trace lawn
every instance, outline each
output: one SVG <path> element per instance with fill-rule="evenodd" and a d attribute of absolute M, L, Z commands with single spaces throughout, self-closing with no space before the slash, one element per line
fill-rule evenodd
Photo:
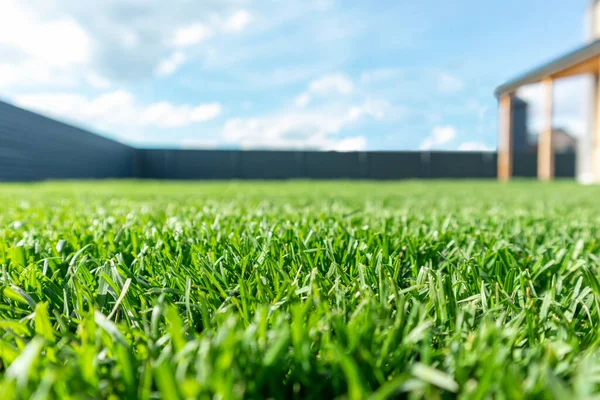
<path fill-rule="evenodd" d="M 581 398 L 600 393 L 600 187 L 586 187 L 567 182 L 552 183 L 440 182 L 376 183 L 323 182 L 168 183 L 130 182 L 0 184 L 0 398 L 57 398 L 98 399 L 105 398 L 224 399 L 249 398 L 367 398 L 562 399 Z"/>

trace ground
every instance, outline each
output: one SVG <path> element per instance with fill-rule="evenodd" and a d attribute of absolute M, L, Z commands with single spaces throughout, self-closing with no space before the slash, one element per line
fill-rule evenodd
<path fill-rule="evenodd" d="M 393 183 L 329 182 L 166 183 L 129 181 L 88 183 L 0 184 L 0 399 L 35 398 L 352 398 L 580 398 L 600 392 L 600 291 L 599 270 L 600 188 L 572 183 L 420 182 Z"/>

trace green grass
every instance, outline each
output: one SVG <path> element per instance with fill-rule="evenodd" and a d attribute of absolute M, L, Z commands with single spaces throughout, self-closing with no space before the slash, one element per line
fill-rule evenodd
<path fill-rule="evenodd" d="M 600 395 L 600 200 L 600 189 L 562 182 L 552 184 L 476 182 L 380 183 L 306 182 L 284 183 L 203 183 L 77 182 L 0 186 L 0 398 L 62 398 L 85 399 L 120 398 L 216 398 L 351 398 L 572 399 Z"/>

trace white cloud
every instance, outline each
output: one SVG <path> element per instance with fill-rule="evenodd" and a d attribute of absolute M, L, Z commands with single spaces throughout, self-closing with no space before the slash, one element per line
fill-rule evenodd
<path fill-rule="evenodd" d="M 296 105 L 303 108 L 307 106 L 312 100 L 314 96 L 346 95 L 349 95 L 354 89 L 354 85 L 351 79 L 343 74 L 329 74 L 321 77 L 310 82 L 307 90 L 296 97 L 295 102 Z"/>
<path fill-rule="evenodd" d="M 330 75 L 327 75 L 313 81 L 309 85 L 309 92 L 313 94 L 323 95 L 338 94 L 346 95 L 351 93 L 354 87 L 353 82 L 346 76 L 342 74 L 334 74 Z"/>
<path fill-rule="evenodd" d="M 73 18 L 66 16 L 44 20 L 38 18 L 24 7 L 22 3 L 11 0 L 4 0 L 0 9 L 0 53 L 3 57 L 0 61 L 0 87 L 21 87 L 44 84 L 72 86 L 78 81 L 76 70 L 84 68 L 90 63 L 92 58 L 93 42 L 89 33 Z"/>
<path fill-rule="evenodd" d="M 463 90 L 466 84 L 460 79 L 446 72 L 443 72 L 438 75 L 438 84 L 439 90 L 443 93 L 449 94 L 458 92 Z"/>
<path fill-rule="evenodd" d="M 385 113 L 391 108 L 391 106 L 388 101 L 380 100 L 367 99 L 363 104 L 359 106 L 355 106 L 351 107 L 348 113 L 348 117 L 350 121 L 355 121 L 365 116 L 369 116 L 375 119 L 380 120 L 384 117 Z"/>
<path fill-rule="evenodd" d="M 438 126 L 433 128 L 431 135 L 422 141 L 420 147 L 421 150 L 433 150 L 437 149 L 441 146 L 446 144 L 452 141 L 456 138 L 456 129 L 452 126 Z"/>
<path fill-rule="evenodd" d="M 48 65 L 32 59 L 17 63 L 0 63 L 0 88 L 21 87 L 28 87 L 47 84 L 66 86 L 73 86 L 77 84 L 77 78 L 66 70 L 58 70 Z"/>
<path fill-rule="evenodd" d="M 0 16 L 0 44 L 21 52 L 32 59 L 42 62 L 54 67 L 64 67 L 75 64 L 82 64 L 89 61 L 91 54 L 91 39 L 85 29 L 76 21 L 69 17 L 64 17 L 48 21 L 39 21 L 11 0 L 2 5 Z"/>
<path fill-rule="evenodd" d="M 215 118 L 221 114 L 222 108 L 219 103 L 213 103 L 209 104 L 205 104 L 197 106 L 191 109 L 190 117 L 193 122 L 201 122 L 211 120 Z"/>
<path fill-rule="evenodd" d="M 0 89 L 23 88 L 38 87 L 43 86 L 50 87 L 73 88 L 78 87 L 79 84 L 84 83 L 96 89 L 107 89 L 111 87 L 111 82 L 104 77 L 94 72 L 89 72 L 85 74 L 77 74 L 77 72 L 69 68 L 55 68 L 45 63 L 30 59 L 19 63 L 0 63 Z"/>
<path fill-rule="evenodd" d="M 343 109 L 295 110 L 289 110 L 271 116 L 245 119 L 233 119 L 226 122 L 223 131 L 223 137 L 226 142 L 239 144 L 243 148 L 313 149 L 320 150 L 360 150 L 366 147 L 367 139 L 362 136 L 347 138 L 337 138 L 341 130 L 358 122 L 363 118 L 380 116 L 384 114 L 383 102 L 367 101 L 361 105 L 351 107 Z"/>
<path fill-rule="evenodd" d="M 223 27 L 225 31 L 234 32 L 239 32 L 243 30 L 251 23 L 252 19 L 252 15 L 245 10 L 239 10 L 229 17 L 225 22 Z"/>
<path fill-rule="evenodd" d="M 363 136 L 356 137 L 343 139 L 342 139 L 331 145 L 327 150 L 337 151 L 340 152 L 361 151 L 365 150 L 367 146 L 367 138 Z"/>
<path fill-rule="evenodd" d="M 210 36 L 210 31 L 204 24 L 200 23 L 195 23 L 195 24 L 179 28 L 174 33 L 172 42 L 175 47 L 185 47 L 197 44 L 198 43 Z"/>
<path fill-rule="evenodd" d="M 459 151 L 473 152 L 480 151 L 489 151 L 493 150 L 484 143 L 479 141 L 468 141 L 460 144 L 458 148 Z"/>
<path fill-rule="evenodd" d="M 159 76 L 167 76 L 172 74 L 185 62 L 186 58 L 184 54 L 180 50 L 171 54 L 169 58 L 163 60 L 158 66 L 155 73 Z"/>
<path fill-rule="evenodd" d="M 295 102 L 296 105 L 300 107 L 306 107 L 309 103 L 311 99 L 311 98 L 310 94 L 305 92 L 296 97 Z"/>
<path fill-rule="evenodd" d="M 172 128 L 188 126 L 193 123 L 207 121 L 216 118 L 221 112 L 221 105 L 216 103 L 200 105 L 195 107 L 186 106 L 177 106 L 167 102 L 161 102 L 150 105 L 141 112 L 140 119 L 142 124 L 167 128 Z"/>
<path fill-rule="evenodd" d="M 106 89 L 110 88 L 111 84 L 109 80 L 102 76 L 94 72 L 90 72 L 87 76 L 87 83 L 91 86 L 97 89 Z"/>
<path fill-rule="evenodd" d="M 19 106 L 32 109 L 59 118 L 76 121 L 108 131 L 113 130 L 117 131 L 123 128 L 134 127 L 174 128 L 187 126 L 216 118 L 221 113 L 221 105 L 217 103 L 203 104 L 192 106 L 187 104 L 177 105 L 166 102 L 160 102 L 147 105 L 139 104 L 131 93 L 121 90 L 117 90 L 92 98 L 88 98 L 78 94 L 66 93 L 47 93 L 16 96 L 13 100 Z"/>
<path fill-rule="evenodd" d="M 251 118 L 238 118 L 227 120 L 222 132 L 223 140 L 227 143 L 233 143 L 245 148 L 286 149 L 304 149 L 346 151 L 360 150 L 367 148 L 367 138 L 361 135 L 341 136 L 342 131 L 368 120 L 382 120 L 392 109 L 391 104 L 385 100 L 367 97 L 362 93 L 358 93 L 364 99 L 358 103 L 353 102 L 349 95 L 353 93 L 355 88 L 353 81 L 344 73 L 325 75 L 311 81 L 307 86 L 307 90 L 293 99 L 295 107 L 285 109 L 270 115 Z M 327 98 L 327 102 L 309 107 L 310 103 L 321 97 Z"/>
<path fill-rule="evenodd" d="M 254 19 L 254 11 L 238 9 L 246 1 L 224 0 L 204 2 L 180 1 L 174 6 L 155 0 L 142 1 L 138 0 L 88 0 L 84 8 L 80 0 L 30 0 L 2 0 L 0 8 L 0 64 L 22 65 L 25 60 L 45 64 L 46 68 L 68 68 L 74 80 L 85 83 L 87 71 L 91 69 L 112 81 L 133 81 L 151 78 L 158 69 L 173 70 L 173 64 L 164 62 L 174 49 L 186 49 L 210 37 L 212 33 L 237 32 L 243 31 Z M 11 86 L 27 84 L 20 76 L 18 83 L 11 77 Z M 200 55 L 186 51 L 185 56 L 191 59 Z M 219 47 L 223 52 L 224 46 L 228 44 L 223 41 Z M 260 10 L 262 6 L 256 5 L 256 9 Z M 0 78 L 4 83 L 9 79 Z M 51 76 L 57 74 L 53 69 Z"/>

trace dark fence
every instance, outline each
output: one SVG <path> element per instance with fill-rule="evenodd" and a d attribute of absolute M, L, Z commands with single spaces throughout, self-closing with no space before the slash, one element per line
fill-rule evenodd
<path fill-rule="evenodd" d="M 196 179 L 200 180 L 251 179 L 358 179 L 385 180 L 418 179 L 492 179 L 496 177 L 497 157 L 495 153 L 487 152 L 346 152 L 288 151 L 253 151 L 136 149 L 89 132 L 19 108 L 0 101 L 0 181 L 25 181 L 51 179 L 137 178 L 156 179 Z M 514 156 L 514 177 L 535 177 L 537 169 L 537 154 L 517 152 Z M 556 177 L 571 178 L 575 176 L 575 154 L 556 154 Z"/>
<path fill-rule="evenodd" d="M 382 180 L 420 179 L 495 179 L 497 175 L 497 153 L 487 152 L 350 152 L 276 151 L 232 151 L 210 150 L 137 150 L 137 162 L 142 173 L 139 177 L 154 179 L 193 179 L 204 180 L 227 179 L 359 179 Z M 537 155 L 533 153 L 516 153 L 514 157 L 514 177 L 537 177 Z M 571 178 L 575 177 L 575 154 L 556 154 L 556 177 Z"/>
<path fill-rule="evenodd" d="M 22 109 L 0 101 L 0 181 L 21 181 L 47 179 L 82 179 L 105 178 L 122 178 L 131 177 L 134 172 L 135 149 L 95 134 Z"/>

